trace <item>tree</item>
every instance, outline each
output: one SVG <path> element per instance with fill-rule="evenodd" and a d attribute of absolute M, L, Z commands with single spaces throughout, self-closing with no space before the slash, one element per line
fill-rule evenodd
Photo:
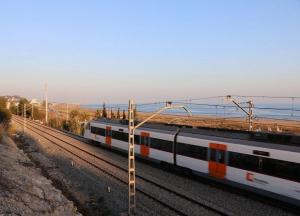
<path fill-rule="evenodd" d="M 134 118 L 137 118 L 137 109 L 135 105 L 133 110 Z"/>
<path fill-rule="evenodd" d="M 62 129 L 66 131 L 70 131 L 69 122 L 70 121 L 64 120 L 62 122 Z"/>
<path fill-rule="evenodd" d="M 107 118 L 107 113 L 105 103 L 103 103 L 103 111 L 102 116 L 105 118 Z"/>
<path fill-rule="evenodd" d="M 39 108 L 34 106 L 33 109 L 33 119 L 36 120 L 43 120 L 45 118 L 45 114 L 44 114 L 38 109 Z M 29 109 L 30 115 L 31 117 L 32 115 L 32 109 Z"/>
<path fill-rule="evenodd" d="M 112 108 L 111 109 L 111 119 L 115 119 L 115 115 Z"/>
<path fill-rule="evenodd" d="M 19 109 L 19 113 L 22 115 L 24 115 L 24 105 L 26 105 L 26 108 L 29 108 L 29 101 L 25 98 L 21 98 L 19 102 L 18 109 Z M 30 114 L 30 112 L 26 112 L 26 116 L 29 116 Z"/>
<path fill-rule="evenodd" d="M 125 120 L 126 120 L 126 115 L 125 110 L 123 110 L 123 114 L 122 119 Z"/>
<path fill-rule="evenodd" d="M 82 134 L 84 124 L 81 123 L 87 120 L 88 120 L 89 116 L 86 112 L 82 112 L 81 114 L 78 110 L 72 110 L 70 113 L 70 115 L 68 127 L 70 130 L 72 132 L 76 134 Z"/>
<path fill-rule="evenodd" d="M 118 107 L 117 114 L 116 118 L 119 119 L 120 119 L 120 107 L 119 109 Z"/>
<path fill-rule="evenodd" d="M 62 124 L 59 119 L 55 118 L 50 118 L 52 119 L 49 119 L 48 125 L 51 127 L 59 129 L 61 129 L 62 125 Z"/>
<path fill-rule="evenodd" d="M 0 97 L 0 108 L 6 109 L 6 105 L 7 99 L 4 97 Z"/>
<path fill-rule="evenodd" d="M 80 114 L 78 110 L 73 110 L 70 112 L 69 121 L 69 127 L 70 131 L 77 134 L 80 133 L 79 115 Z"/>
<path fill-rule="evenodd" d="M 9 109 L 11 113 L 16 114 L 17 114 L 17 106 L 14 104 L 12 102 Z"/>
<path fill-rule="evenodd" d="M 12 116 L 10 112 L 10 111 L 5 108 L 0 108 L 0 124 L 1 124 L 5 127 L 7 127 L 10 121 Z"/>
<path fill-rule="evenodd" d="M 97 109 L 95 113 L 95 118 L 98 119 L 101 117 L 101 110 Z"/>

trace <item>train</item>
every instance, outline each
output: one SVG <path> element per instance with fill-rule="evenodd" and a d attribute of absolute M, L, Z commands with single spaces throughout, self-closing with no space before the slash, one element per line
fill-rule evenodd
<path fill-rule="evenodd" d="M 300 136 L 295 135 L 275 134 L 258 132 L 254 132 L 222 130 L 215 130 L 204 128 L 197 128 L 179 127 L 175 125 L 147 124 L 135 130 L 135 152 L 136 156 L 152 161 L 164 163 L 190 171 L 197 175 L 235 187 L 243 189 L 295 205 L 300 208 Z M 99 119 L 88 122 L 85 126 L 84 137 L 93 142 L 99 143 L 107 147 L 121 151 L 128 151 L 128 125 L 122 121 L 103 119 Z"/>

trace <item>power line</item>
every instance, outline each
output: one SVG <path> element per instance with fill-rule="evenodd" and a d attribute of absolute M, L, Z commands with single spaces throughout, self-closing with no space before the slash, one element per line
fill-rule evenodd
<path fill-rule="evenodd" d="M 245 95 L 230 95 L 233 97 L 237 97 L 252 98 L 266 98 L 281 99 L 300 99 L 300 97 L 298 96 L 274 96 L 258 95 L 247 95 L 249 96 Z"/>

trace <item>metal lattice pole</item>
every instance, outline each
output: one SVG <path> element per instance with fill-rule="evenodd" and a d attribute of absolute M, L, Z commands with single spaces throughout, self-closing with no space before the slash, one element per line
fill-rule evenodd
<path fill-rule="evenodd" d="M 253 130 L 253 111 L 254 105 L 252 101 L 245 102 L 249 104 L 248 111 L 242 107 L 241 107 L 239 103 L 238 103 L 233 99 L 232 98 L 230 95 L 227 95 L 227 100 L 229 100 L 233 102 L 237 107 L 245 113 L 246 113 L 248 122 L 248 130 L 251 131 Z"/>
<path fill-rule="evenodd" d="M 69 106 L 67 102 L 67 121 L 69 121 Z"/>
<path fill-rule="evenodd" d="M 45 120 L 47 126 L 48 124 L 48 87 L 46 83 L 45 88 L 45 110 L 46 114 L 45 115 Z"/>
<path fill-rule="evenodd" d="M 134 104 L 132 100 L 130 100 L 129 103 L 128 113 L 129 113 L 128 119 L 129 119 L 128 133 L 129 135 L 128 139 L 129 143 L 128 148 L 128 215 L 131 215 L 136 213 L 136 206 L 135 187 L 135 163 L 134 144 L 134 132 L 135 128 L 134 123 Z"/>
<path fill-rule="evenodd" d="M 252 131 L 253 129 L 253 106 L 254 108 L 252 101 L 249 101 L 248 104 L 249 104 L 248 119 L 249 127 L 249 131 Z"/>
<path fill-rule="evenodd" d="M 26 121 L 26 104 L 24 104 L 24 109 L 23 114 L 24 120 L 23 129 L 23 133 L 25 133 Z"/>

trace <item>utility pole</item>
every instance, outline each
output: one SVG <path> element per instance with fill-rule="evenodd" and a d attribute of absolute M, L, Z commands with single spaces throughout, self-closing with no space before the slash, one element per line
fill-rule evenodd
<path fill-rule="evenodd" d="M 135 162 L 134 143 L 134 104 L 133 100 L 129 100 L 129 110 L 128 108 L 129 114 L 128 118 L 129 120 L 128 133 L 129 137 L 128 154 L 128 215 L 131 215 L 137 213 L 135 212 L 136 206 L 135 187 Z"/>
<path fill-rule="evenodd" d="M 254 103 L 253 105 L 252 101 L 249 101 L 247 102 L 249 105 L 248 117 L 249 131 L 252 131 L 253 129 L 253 113 Z"/>
<path fill-rule="evenodd" d="M 26 119 L 26 104 L 24 104 L 23 116 L 24 118 L 23 131 L 23 133 L 25 133 Z"/>
<path fill-rule="evenodd" d="M 67 121 L 69 121 L 69 106 L 67 102 Z"/>
<path fill-rule="evenodd" d="M 248 125 L 248 130 L 251 131 L 253 130 L 253 111 L 254 105 L 251 100 L 246 102 L 247 103 L 249 104 L 248 111 L 246 110 L 242 107 L 241 107 L 239 103 L 238 103 L 233 99 L 232 99 L 231 95 L 227 95 L 226 98 L 231 101 L 240 109 L 247 115 Z"/>
<path fill-rule="evenodd" d="M 32 103 L 32 107 L 31 116 L 32 120 L 34 120 L 34 113 L 33 115 L 34 109 L 34 105 Z"/>
<path fill-rule="evenodd" d="M 182 106 L 174 106 L 173 107 L 172 102 L 166 102 L 166 106 L 162 108 L 147 118 L 143 121 L 139 123 L 135 126 L 134 123 L 134 118 L 135 118 L 134 114 L 135 106 L 133 100 L 129 100 L 128 115 L 129 124 L 128 125 L 128 215 L 130 216 L 136 213 L 136 206 L 135 185 L 135 164 L 134 143 L 134 138 L 135 130 L 154 117 L 166 110 L 175 109 L 183 109 L 187 112 L 190 117 L 191 113 L 186 107 Z"/>
<path fill-rule="evenodd" d="M 45 120 L 47 126 L 48 124 L 48 91 L 47 82 L 45 85 L 45 109 L 46 113 Z"/>

